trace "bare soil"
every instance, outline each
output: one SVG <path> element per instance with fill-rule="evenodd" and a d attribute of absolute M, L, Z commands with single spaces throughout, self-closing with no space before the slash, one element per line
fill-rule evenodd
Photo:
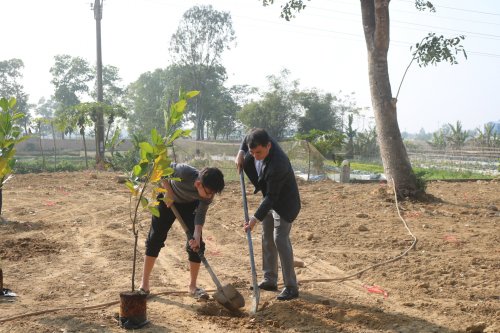
<path fill-rule="evenodd" d="M 341 184 L 328 181 L 309 183 L 298 180 L 303 208 L 292 229 L 292 239 L 297 265 L 296 271 L 300 282 L 300 298 L 289 302 L 275 301 L 276 292 L 262 291 L 258 314 L 250 316 L 251 294 L 251 278 L 247 241 L 242 229 L 243 213 L 239 182 L 230 182 L 210 209 L 204 231 L 207 247 L 206 256 L 223 284 L 231 283 L 246 298 L 246 305 L 239 314 L 231 313 L 214 300 L 198 301 L 186 294 L 189 276 L 184 233 L 176 223 L 153 271 L 151 295 L 147 307 L 149 323 L 141 332 L 446 332 L 500 332 L 500 181 L 448 182 L 433 182 L 428 185 L 429 200 L 425 202 L 400 202 L 400 214 L 408 224 L 408 231 L 399 216 L 391 189 L 385 184 Z M 119 308 L 119 292 L 131 290 L 133 243 L 129 213 L 129 198 L 125 186 L 116 181 L 116 173 L 68 173 L 17 175 L 4 186 L 2 215 L 7 222 L 0 224 L 0 255 L 5 287 L 17 293 L 17 297 L 0 297 L 0 332 L 123 332 L 115 318 Z M 150 215 L 142 213 L 139 228 L 139 254 L 136 278 L 136 288 L 140 280 L 145 235 L 149 228 Z M 399 260 L 374 268 L 343 282 L 339 279 L 400 255 L 412 245 L 410 230 L 418 240 L 416 247 Z M 257 227 L 252 235 L 259 278 L 261 265 L 260 231 Z M 212 294 L 215 288 L 207 271 L 202 268 L 198 283 Z M 247 184 L 250 212 L 254 211 L 260 199 Z"/>

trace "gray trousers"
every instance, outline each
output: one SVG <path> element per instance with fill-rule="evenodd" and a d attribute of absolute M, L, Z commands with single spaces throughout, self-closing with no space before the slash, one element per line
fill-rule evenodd
<path fill-rule="evenodd" d="M 289 237 L 292 223 L 284 220 L 272 209 L 266 216 L 262 222 L 262 244 L 263 266 L 264 279 L 277 284 L 278 278 L 278 256 L 281 263 L 281 268 L 285 287 L 297 287 L 297 282 L 294 267 L 294 261 L 292 245 Z"/>

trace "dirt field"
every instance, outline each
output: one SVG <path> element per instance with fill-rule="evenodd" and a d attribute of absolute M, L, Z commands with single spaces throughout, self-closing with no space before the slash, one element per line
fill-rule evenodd
<path fill-rule="evenodd" d="M 401 202 L 401 214 L 418 240 L 416 247 L 400 260 L 367 271 L 360 276 L 343 282 L 335 280 L 397 256 L 409 248 L 413 240 L 398 215 L 393 196 L 384 184 L 340 184 L 329 181 L 310 183 L 299 181 L 303 208 L 292 229 L 292 239 L 296 260 L 304 261 L 305 267 L 297 267 L 301 295 L 299 299 L 288 302 L 275 301 L 276 292 L 262 292 L 259 310 L 255 316 L 249 316 L 251 301 L 251 277 L 246 237 L 242 230 L 243 214 L 239 182 L 229 183 L 210 210 L 204 232 L 207 247 L 206 256 L 221 282 L 233 284 L 245 297 L 247 305 L 240 314 L 232 314 L 213 300 L 198 302 L 187 295 L 188 271 L 184 248 L 185 236 L 180 227 L 175 225 L 153 271 L 151 296 L 148 301 L 148 324 L 141 332 L 455 332 L 500 332 L 500 182 L 432 182 L 427 191 L 436 198 L 426 203 Z M 0 224 L 0 257 L 4 275 L 4 287 L 18 294 L 15 298 L 0 297 L 0 332 L 123 332 L 114 317 L 119 308 L 119 292 L 131 289 L 133 239 L 130 226 L 127 192 L 123 184 L 118 184 L 113 173 L 82 173 L 18 175 L 4 187 L 3 214 L 8 223 Z M 139 245 L 141 254 L 150 218 L 147 213 L 141 216 Z M 260 231 L 256 227 L 253 240 L 258 271 L 261 266 Z M 215 285 L 202 267 L 199 285 L 212 293 Z M 261 195 L 251 195 L 252 186 L 247 184 L 250 212 L 254 211 Z M 143 260 L 139 257 L 136 280 L 140 281 Z"/>

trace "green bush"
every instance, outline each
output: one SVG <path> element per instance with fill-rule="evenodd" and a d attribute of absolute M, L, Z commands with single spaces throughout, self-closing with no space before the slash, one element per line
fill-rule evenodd
<path fill-rule="evenodd" d="M 87 169 L 84 162 L 62 161 L 57 163 L 55 168 L 53 164 L 47 163 L 44 169 L 42 162 L 38 160 L 26 160 L 24 161 L 18 161 L 13 169 L 16 174 L 40 173 L 43 172 L 52 172 L 75 171 L 81 171 Z M 95 164 L 95 161 L 89 162 Z"/>

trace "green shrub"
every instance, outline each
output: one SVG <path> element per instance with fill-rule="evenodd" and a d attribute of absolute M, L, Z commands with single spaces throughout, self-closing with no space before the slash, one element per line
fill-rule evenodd
<path fill-rule="evenodd" d="M 22 161 L 18 161 L 13 169 L 16 174 L 40 173 L 43 172 L 52 172 L 75 171 L 81 171 L 87 169 L 84 162 L 80 162 L 68 161 L 64 160 L 57 163 L 55 168 L 53 164 L 47 163 L 45 168 L 40 160 L 26 160 Z M 95 164 L 95 160 L 90 162 Z"/>

